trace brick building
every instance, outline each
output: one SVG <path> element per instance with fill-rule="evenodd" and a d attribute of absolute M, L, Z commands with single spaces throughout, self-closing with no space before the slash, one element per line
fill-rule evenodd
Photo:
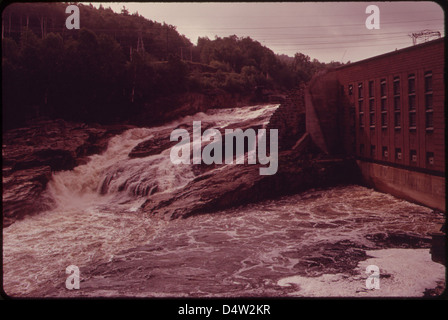
<path fill-rule="evenodd" d="M 317 76 L 310 84 L 306 98 L 307 128 L 316 144 L 329 153 L 355 156 L 366 183 L 384 191 L 445 211 L 445 129 L 444 38 L 442 38 L 339 67 Z"/>

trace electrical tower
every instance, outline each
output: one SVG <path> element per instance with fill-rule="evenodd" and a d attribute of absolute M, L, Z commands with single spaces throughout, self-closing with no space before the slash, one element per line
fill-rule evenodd
<path fill-rule="evenodd" d="M 140 53 L 145 51 L 144 46 L 142 34 L 142 28 L 140 28 L 138 33 L 137 48 L 137 52 L 139 52 Z"/>
<path fill-rule="evenodd" d="M 138 31 L 137 45 L 135 51 L 136 51 L 141 54 L 143 52 L 145 52 L 144 44 L 142 34 L 142 27 L 140 27 L 140 28 Z M 133 53 L 134 51 L 132 45 L 130 47 L 130 61 L 134 60 L 133 59 Z"/>
<path fill-rule="evenodd" d="M 413 33 L 409 35 L 412 39 L 413 43 L 413 45 L 416 45 L 419 39 L 421 39 L 423 43 L 428 41 L 436 37 L 436 38 L 440 38 L 441 37 L 441 33 L 438 31 L 434 31 L 426 29 L 419 32 Z"/>

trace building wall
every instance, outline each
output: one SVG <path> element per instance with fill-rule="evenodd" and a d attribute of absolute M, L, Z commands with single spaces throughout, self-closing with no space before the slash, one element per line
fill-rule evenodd
<path fill-rule="evenodd" d="M 349 105 L 343 108 L 351 106 L 355 108 L 355 123 L 356 147 L 355 154 L 360 157 L 388 162 L 405 166 L 423 168 L 434 171 L 445 172 L 445 158 L 444 71 L 444 41 L 437 40 L 425 44 L 405 49 L 334 70 Z M 425 75 L 431 71 L 432 91 L 425 91 Z M 409 75 L 414 75 L 415 93 L 409 93 Z M 432 96 L 433 106 L 430 110 L 426 105 L 427 96 Z M 430 164 L 427 158 L 427 153 L 434 153 L 434 163 Z M 385 82 L 385 95 L 381 96 L 381 81 Z M 432 126 L 427 126 L 426 121 L 432 112 Z M 399 80 L 398 92 L 394 93 L 394 81 Z M 395 155 L 396 149 L 401 149 L 401 159 Z M 415 109 L 410 108 L 411 99 L 415 100 Z M 372 98 L 369 93 L 369 83 L 372 83 Z M 416 156 L 412 162 L 411 151 L 415 151 Z M 359 87 L 361 83 L 363 96 L 360 96 Z M 411 117 L 415 119 L 415 125 L 411 123 Z M 359 122 L 363 116 L 364 126 Z M 382 111 L 382 103 L 387 107 Z M 348 93 L 352 85 L 352 94 Z M 373 117 L 373 125 L 369 118 Z M 383 152 L 387 149 L 387 157 Z M 395 104 L 398 99 L 397 110 Z"/>
<path fill-rule="evenodd" d="M 310 83 L 307 110 L 307 127 L 313 139 L 317 140 L 329 150 L 339 149 L 339 153 L 356 156 L 359 161 L 365 181 L 379 188 L 388 186 L 385 191 L 397 194 L 401 186 L 390 188 L 394 183 L 401 184 L 405 181 L 413 181 L 406 172 L 421 174 L 427 178 L 416 179 L 418 186 L 402 185 L 401 189 L 416 200 L 429 206 L 431 201 L 421 201 L 416 199 L 416 194 L 434 194 L 431 184 L 445 177 L 445 119 L 444 108 L 445 104 L 444 77 L 444 38 L 433 41 L 396 51 L 337 68 L 317 77 Z M 404 175 L 393 182 L 386 180 L 392 171 L 399 176 Z M 387 170 L 379 170 L 387 165 L 395 169 L 386 174 Z M 320 126 L 321 135 L 313 135 L 317 130 L 316 125 Z M 338 99 L 336 103 L 328 103 L 332 98 Z M 315 97 L 326 96 L 325 101 Z M 427 186 L 425 192 L 420 182 Z M 339 90 L 335 90 L 333 86 L 338 86 Z M 440 205 L 431 205 L 440 209 Z M 340 129 L 333 129 L 335 124 Z M 431 199 L 430 195 L 422 198 Z M 362 165 L 368 163 L 376 165 Z M 334 111 L 340 114 L 335 116 Z M 439 193 L 435 197 L 441 197 Z"/>

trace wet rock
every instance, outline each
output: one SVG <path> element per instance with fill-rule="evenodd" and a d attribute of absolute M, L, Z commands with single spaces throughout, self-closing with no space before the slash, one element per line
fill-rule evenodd
<path fill-rule="evenodd" d="M 382 248 L 429 248 L 431 245 L 431 238 L 419 235 L 415 235 L 408 233 L 389 232 L 391 233 L 378 233 L 366 235 L 367 239 L 373 242 L 378 246 Z"/>
<path fill-rule="evenodd" d="M 42 149 L 34 151 L 30 154 L 25 154 L 23 158 L 19 161 L 15 161 L 11 170 L 15 171 L 39 167 L 44 166 L 49 166 L 52 171 L 70 170 L 76 165 L 75 154 L 69 150 L 57 149 Z"/>
<path fill-rule="evenodd" d="M 16 219 L 20 219 L 27 215 L 35 213 L 48 208 L 49 204 L 38 200 L 41 194 L 45 189 L 47 183 L 51 177 L 51 168 L 48 166 L 44 166 L 31 169 L 22 170 L 13 172 L 3 177 L 3 226 L 6 227 L 13 223 Z"/>
<path fill-rule="evenodd" d="M 176 144 L 178 142 L 172 142 L 168 140 L 167 141 L 152 139 L 143 142 L 139 144 L 135 147 L 133 149 L 129 154 L 129 157 L 134 158 L 145 157 L 157 154 L 159 154 L 163 151 L 170 148 Z"/>
<path fill-rule="evenodd" d="M 424 297 L 439 297 L 444 293 L 446 289 L 446 285 L 444 281 L 438 281 L 436 288 L 430 289 L 426 289 L 424 293 Z"/>
<path fill-rule="evenodd" d="M 259 169 L 261 165 L 257 164 L 251 165 L 228 165 L 216 170 L 211 170 L 201 174 L 183 188 L 172 193 L 154 194 L 142 205 L 141 210 L 152 216 L 157 216 L 165 219 L 184 218 L 194 214 L 212 212 L 222 209 L 273 198 L 283 195 L 294 194 L 313 187 L 320 187 L 347 182 L 347 173 L 353 169 L 354 164 L 350 162 L 326 163 L 322 165 L 308 159 L 309 153 L 305 151 L 299 154 L 289 151 L 279 152 L 279 165 L 277 173 L 273 175 L 260 175 Z M 321 167 L 325 166 L 326 170 L 322 172 Z"/>
<path fill-rule="evenodd" d="M 297 256 L 300 261 L 294 267 L 297 271 L 299 275 L 316 277 L 325 274 L 331 274 L 344 273 L 348 274 L 355 273 L 355 269 L 360 261 L 365 260 L 370 257 L 366 254 L 365 247 L 348 240 L 345 240 L 334 243 L 325 243 L 303 248 L 295 254 L 293 252 L 283 253 L 286 255 L 292 257 Z"/>
<path fill-rule="evenodd" d="M 153 137 L 142 142 L 135 146 L 128 155 L 131 158 L 139 158 L 159 154 L 165 150 L 170 148 L 178 143 L 178 141 L 170 141 L 170 136 L 173 129 L 165 129 L 167 130 L 162 130 Z M 188 131 L 191 140 L 193 136 L 193 123 L 191 122 L 189 123 L 183 123 L 179 125 L 176 129 L 184 129 Z M 201 134 L 207 129 L 213 127 L 213 123 L 201 122 Z"/>
<path fill-rule="evenodd" d="M 87 162 L 90 155 L 103 152 L 107 147 L 110 137 L 131 127 L 125 125 L 117 126 L 90 126 L 80 123 L 72 123 L 61 120 L 53 121 L 37 121 L 26 127 L 14 129 L 3 133 L 2 149 L 3 167 L 3 207 L 4 227 L 8 226 L 17 219 L 50 208 L 49 199 L 42 199 L 41 196 L 53 172 L 72 169 L 76 166 Z"/>

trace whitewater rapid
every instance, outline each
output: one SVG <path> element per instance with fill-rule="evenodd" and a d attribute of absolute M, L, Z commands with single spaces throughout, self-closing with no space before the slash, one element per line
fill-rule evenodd
<path fill-rule="evenodd" d="M 3 289 L 9 295 L 15 297 L 117 297 L 177 297 L 182 296 L 205 297 L 266 296 L 422 296 L 425 289 L 434 287 L 444 280 L 444 266 L 431 261 L 429 253 L 430 233 L 445 220 L 442 213 L 360 186 L 343 186 L 319 190 L 310 190 L 300 194 L 203 215 L 169 221 L 154 219 L 137 209 L 154 192 L 174 192 L 196 177 L 190 165 L 172 165 L 168 149 L 159 154 L 141 158 L 129 158 L 128 153 L 140 143 L 169 132 L 178 126 L 198 120 L 219 127 L 237 124 L 243 120 L 256 119 L 265 126 L 278 105 L 269 105 L 233 109 L 215 110 L 190 116 L 157 128 L 135 128 L 113 137 L 104 153 L 92 156 L 88 162 L 69 171 L 55 173 L 48 186 L 46 197 L 54 203 L 54 209 L 15 222 L 3 230 Z M 382 291 L 365 291 L 365 264 L 377 264 L 386 276 L 382 281 Z M 71 265 L 79 266 L 81 279 L 80 289 L 70 291 L 65 288 L 66 268 Z"/>
<path fill-rule="evenodd" d="M 4 288 L 8 294 L 22 296 L 42 286 L 54 284 L 63 275 L 68 265 L 82 266 L 112 259 L 115 253 L 151 240 L 165 222 L 159 221 L 152 221 L 137 210 L 147 198 L 143 195 L 153 192 L 171 192 L 183 187 L 195 177 L 190 165 L 175 165 L 170 162 L 169 149 L 159 154 L 141 158 L 129 158 L 128 153 L 141 142 L 151 139 L 161 132 L 166 132 L 168 138 L 171 131 L 183 124 L 191 125 L 194 120 L 213 124 L 218 129 L 243 120 L 258 119 L 262 125 L 266 125 L 278 105 L 265 105 L 241 108 L 212 110 L 182 118 L 159 127 L 130 129 L 110 139 L 107 149 L 104 153 L 91 156 L 88 162 L 71 170 L 54 173 L 42 201 L 52 202 L 54 209 L 18 221 L 3 230 L 3 258 Z"/>

